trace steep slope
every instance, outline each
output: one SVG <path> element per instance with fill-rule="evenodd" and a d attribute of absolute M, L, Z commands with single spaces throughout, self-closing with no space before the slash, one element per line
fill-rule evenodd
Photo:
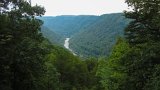
<path fill-rule="evenodd" d="M 109 55 L 111 49 L 117 38 L 117 37 L 122 36 L 123 36 L 123 31 L 124 29 L 130 21 L 124 17 L 122 13 L 116 13 L 114 14 L 105 14 L 100 16 L 84 15 L 75 16 L 69 15 L 60 16 L 52 17 L 40 17 L 38 18 L 45 22 L 44 23 L 43 27 L 48 30 L 43 31 L 42 29 L 43 34 L 52 42 L 59 43 L 63 46 L 65 38 L 71 38 L 69 42 L 70 44 L 70 48 L 78 55 L 82 56 L 83 57 L 94 56 L 98 57 L 97 56 Z"/>
<path fill-rule="evenodd" d="M 114 45 L 117 38 L 117 37 L 122 36 L 123 36 L 123 32 L 125 27 L 126 27 L 130 20 L 126 19 L 123 15 L 124 14 L 119 13 L 117 14 L 108 14 L 100 16 L 99 19 L 84 30 L 81 30 L 81 32 L 73 36 L 70 41 L 70 46 L 73 50 L 77 54 L 83 57 L 92 56 L 98 56 L 109 55 L 110 51 L 111 50 L 113 45 Z"/>
<path fill-rule="evenodd" d="M 64 38 L 61 36 L 57 34 L 48 28 L 49 27 L 42 26 L 41 29 L 41 31 L 44 37 L 48 39 L 51 43 L 56 44 L 63 45 Z"/>
<path fill-rule="evenodd" d="M 43 26 L 47 27 L 51 30 L 60 35 L 66 37 L 70 37 L 74 34 L 79 32 L 79 31 L 84 29 L 88 27 L 90 27 L 88 26 L 92 24 L 100 17 L 96 16 L 86 15 L 74 16 L 68 15 L 64 15 L 64 16 L 48 17 L 42 17 L 38 19 L 42 19 L 40 20 L 44 21 L 44 25 Z"/>

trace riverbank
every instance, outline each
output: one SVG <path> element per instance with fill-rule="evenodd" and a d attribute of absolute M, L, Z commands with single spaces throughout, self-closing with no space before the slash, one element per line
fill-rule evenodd
<path fill-rule="evenodd" d="M 76 55 L 73 51 L 69 46 L 69 42 L 70 38 L 66 38 L 64 42 L 64 47 L 73 53 L 73 55 Z"/>

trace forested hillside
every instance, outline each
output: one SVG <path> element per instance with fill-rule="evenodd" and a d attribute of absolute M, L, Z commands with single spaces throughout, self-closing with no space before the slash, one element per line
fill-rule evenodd
<path fill-rule="evenodd" d="M 123 31 L 124 29 L 128 24 L 131 20 L 125 18 L 123 13 L 116 13 L 114 14 L 106 14 L 99 16 L 89 16 L 85 15 L 75 16 L 65 16 L 49 17 L 41 17 L 40 19 L 44 21 L 44 23 L 43 27 L 45 27 L 58 34 L 64 39 L 60 39 L 63 40 L 67 37 L 71 38 L 70 43 L 70 48 L 78 55 L 82 57 L 86 57 L 90 56 L 95 57 L 107 55 L 111 52 L 112 46 L 115 44 L 117 37 L 123 36 L 124 32 Z M 44 34 L 49 40 L 54 41 L 58 41 L 63 42 L 65 41 L 61 41 L 56 37 L 55 39 L 54 36 L 53 35 L 57 36 L 58 35 L 53 34 L 52 36 L 52 32 L 49 32 L 47 33 L 48 30 L 42 30 L 49 35 L 47 35 Z M 51 39 L 54 38 L 55 40 Z M 64 44 L 62 43 L 61 43 L 62 45 Z"/>
<path fill-rule="evenodd" d="M 41 32 L 45 38 L 46 38 L 51 42 L 54 44 L 63 45 L 64 41 L 64 37 L 56 33 L 48 28 L 44 26 L 41 27 Z"/>
<path fill-rule="evenodd" d="M 117 38 L 119 37 L 123 37 L 125 27 L 126 27 L 131 20 L 125 18 L 123 13 L 117 13 L 115 14 L 108 14 L 100 16 L 99 19 L 88 27 L 83 30 L 79 33 L 75 34 L 71 39 L 70 41 L 71 47 L 77 54 L 83 57 L 94 56 L 105 56 L 109 55 L 111 51 L 113 46 L 115 43 Z"/>
<path fill-rule="evenodd" d="M 77 90 L 97 89 L 101 89 L 99 79 L 96 75 L 96 71 L 98 66 L 97 63 L 97 59 L 82 60 L 78 57 L 75 56 L 71 53 L 62 47 L 58 46 L 53 43 L 51 43 L 46 39 L 45 39 L 40 30 L 42 29 L 49 30 L 42 26 L 42 21 L 34 17 L 44 15 L 45 11 L 43 7 L 37 5 L 32 7 L 29 2 L 21 0 L 11 0 L 9 1 L 0 1 L 0 3 L 4 3 L 5 5 L 1 7 L 4 11 L 0 15 L 0 72 L 0 90 L 72 90 L 79 89 Z M 7 7 L 11 2 L 14 6 L 19 8 L 14 8 L 9 12 Z M 53 37 L 57 38 L 59 36 L 55 36 Z"/>
<path fill-rule="evenodd" d="M 1 3 L 0 8 L 2 8 L 0 15 L 0 90 L 160 90 L 160 12 L 160 0 L 126 0 L 126 2 L 133 10 L 124 12 L 125 17 L 133 20 L 129 22 L 120 22 L 124 17 L 119 16 L 115 15 L 117 21 L 114 19 L 110 19 L 108 16 L 102 15 L 102 17 L 109 18 L 111 22 L 116 21 L 111 24 L 109 23 L 112 27 L 116 26 L 114 29 L 116 32 L 110 33 L 111 35 L 117 34 L 117 31 L 121 28 L 115 25 L 124 25 L 128 24 L 124 30 L 124 37 L 120 37 L 116 40 L 110 55 L 106 57 L 99 56 L 98 58 L 89 57 L 85 59 L 80 58 L 79 56 L 75 56 L 70 52 L 62 47 L 50 42 L 49 40 L 45 38 L 41 32 L 41 28 L 48 30 L 47 28 L 42 26 L 43 22 L 36 17 L 44 15 L 45 11 L 43 7 L 36 5 L 31 7 L 31 3 L 25 0 L 1 0 L 0 3 Z M 103 19 L 97 22 L 104 22 L 107 24 L 102 24 L 94 23 L 93 25 L 97 25 L 97 33 L 92 32 L 95 37 L 100 37 L 102 33 L 99 33 L 101 26 L 108 25 L 108 22 Z M 12 3 L 13 8 L 9 11 L 8 9 Z M 80 34 L 85 32 L 88 33 L 84 29 Z M 53 38 L 58 38 L 57 33 Z M 89 28 L 87 31 L 91 33 Z M 107 31 L 102 34 L 109 33 Z M 95 31 L 95 26 L 92 29 Z M 109 26 L 105 26 L 104 28 L 110 27 Z M 92 39 L 88 37 L 87 39 Z M 122 33 L 121 31 L 118 33 Z"/>
<path fill-rule="evenodd" d="M 160 90 L 160 38 L 160 12 L 159 14 L 160 8 L 160 1 L 158 0 L 126 0 L 127 4 L 133 8 L 133 11 L 127 12 L 125 12 L 125 16 L 128 18 L 133 19 L 129 24 L 125 30 L 125 39 L 119 38 L 114 47 L 112 51 L 112 54 L 107 58 L 109 59 L 104 59 L 99 62 L 99 66 L 98 70 L 97 75 L 101 77 L 102 81 L 101 79 L 102 86 L 106 88 L 103 90 Z"/>
<path fill-rule="evenodd" d="M 76 33 L 77 33 L 85 28 L 89 27 L 89 26 L 95 22 L 96 22 L 96 20 L 100 17 L 96 16 L 84 15 L 76 16 L 68 15 L 63 15 L 65 16 L 48 17 L 42 17 L 38 18 L 42 20 L 43 22 L 44 20 L 44 25 L 42 25 L 48 28 L 58 34 L 65 37 L 70 37 Z"/>

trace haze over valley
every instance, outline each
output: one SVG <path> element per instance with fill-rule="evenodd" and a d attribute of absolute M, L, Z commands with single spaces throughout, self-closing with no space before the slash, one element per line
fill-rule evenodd
<path fill-rule="evenodd" d="M 0 0 L 0 90 L 160 90 L 160 0 Z"/>
<path fill-rule="evenodd" d="M 105 14 L 100 16 L 88 15 L 81 15 L 75 16 L 71 15 L 67 15 L 52 17 L 41 17 L 40 19 L 44 21 L 44 25 L 41 27 L 46 27 L 47 29 L 48 30 L 44 30 L 44 28 L 42 28 L 42 33 L 44 33 L 44 36 L 48 38 L 51 42 L 56 43 L 63 45 L 66 39 L 69 38 L 70 38 L 69 42 L 68 42 L 70 45 L 70 49 L 78 55 L 82 57 L 86 57 L 91 56 L 95 57 L 100 56 L 104 56 L 109 55 L 114 44 L 118 37 L 123 37 L 124 31 L 123 31 L 130 21 L 130 20 L 125 18 L 123 13 L 115 13 L 113 14 Z M 51 37 L 52 31 L 54 35 L 52 36 Z M 58 38 L 54 37 L 56 36 L 60 36 Z M 46 32 L 51 32 L 49 33 Z M 47 33 L 47 35 L 45 34 L 46 33 Z"/>

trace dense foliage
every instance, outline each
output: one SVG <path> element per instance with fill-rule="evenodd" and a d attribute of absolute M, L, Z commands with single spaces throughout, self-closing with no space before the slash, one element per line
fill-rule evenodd
<path fill-rule="evenodd" d="M 101 82 L 103 86 L 107 90 L 155 90 L 159 90 L 160 88 L 160 82 L 159 84 L 160 78 L 160 49 L 160 45 L 159 47 L 160 41 L 160 12 L 159 14 L 160 8 L 160 1 L 158 0 L 126 0 L 129 6 L 133 7 L 133 11 L 127 12 L 125 12 L 125 16 L 133 20 L 127 27 L 125 30 L 125 35 L 126 39 L 124 40 L 118 40 L 110 56 L 107 60 L 107 61 L 104 60 L 100 61 L 99 68 L 97 74 L 99 76 L 102 78 Z"/>
<path fill-rule="evenodd" d="M 41 79 L 41 75 L 43 71 L 43 58 L 46 53 L 47 50 L 43 49 L 44 48 L 43 43 L 42 43 L 44 39 L 40 33 L 39 32 L 40 27 L 43 23 L 41 21 L 34 18 L 34 16 L 39 15 L 43 15 L 45 11 L 43 10 L 45 9 L 39 6 L 34 6 L 32 7 L 29 3 L 24 1 L 8 0 L 1 0 L 0 3 L 4 2 L 4 5 L 0 7 L 4 9 L 3 10 L 0 15 L 0 89 L 3 90 L 38 90 L 37 87 L 39 87 L 40 82 L 38 81 Z M 12 10 L 7 10 L 8 8 L 6 7 L 12 7 Z"/>
<path fill-rule="evenodd" d="M 46 27 L 41 27 L 42 23 L 39 19 L 35 18 L 35 16 L 44 14 L 44 8 L 37 6 L 31 6 L 29 2 L 16 0 L 3 0 L 4 6 L 0 7 L 4 9 L 0 15 L 0 90 L 86 90 L 90 89 L 95 90 L 102 87 L 96 85 L 100 84 L 98 83 L 99 79 L 96 75 L 97 65 L 97 60 L 95 59 L 81 60 L 65 49 L 55 45 L 52 45 L 49 41 L 44 38 L 40 32 L 40 29 Z M 11 11 L 7 10 L 7 6 L 12 7 L 8 4 L 11 3 L 13 7 Z"/>
<path fill-rule="evenodd" d="M 56 33 L 48 28 L 44 26 L 41 27 L 41 32 L 45 38 L 46 38 L 51 42 L 54 44 L 61 45 L 61 47 L 64 43 L 64 39 L 65 41 L 64 37 Z"/>
<path fill-rule="evenodd" d="M 65 49 L 58 46 L 56 46 L 50 45 L 50 52 L 45 58 L 46 63 L 45 63 L 47 68 L 46 69 L 46 73 L 44 77 L 44 81 L 45 81 L 43 85 L 47 85 L 43 87 L 45 88 L 42 90 L 46 90 L 46 88 L 45 87 L 50 88 L 48 89 L 47 90 L 53 90 L 51 89 L 58 90 L 97 90 L 102 88 L 100 85 L 98 76 L 96 76 L 97 66 L 98 68 L 98 63 L 97 59 L 93 59 L 93 58 L 85 60 L 81 60 L 77 57 L 76 57 L 71 53 L 66 50 Z"/>
<path fill-rule="evenodd" d="M 112 46 L 114 45 L 118 36 L 123 36 L 124 32 L 124 28 L 127 26 L 130 21 L 129 19 L 126 19 L 122 13 L 116 13 L 114 14 L 106 14 L 99 16 L 80 15 L 78 16 L 69 16 L 63 15 L 65 16 L 49 17 L 40 17 L 38 18 L 44 21 L 44 25 L 42 26 L 51 30 L 48 32 L 49 31 L 41 32 L 43 33 L 47 32 L 48 35 L 43 34 L 52 41 L 58 41 L 58 39 L 61 43 L 59 43 L 63 45 L 64 39 L 59 40 L 60 39 L 54 38 L 53 36 L 50 32 L 51 31 L 55 32 L 54 37 L 56 33 L 64 38 L 71 38 L 70 43 L 70 48 L 78 55 L 82 57 L 86 57 L 91 56 L 96 57 L 101 56 L 105 56 L 110 54 Z"/>
<path fill-rule="evenodd" d="M 129 19 L 126 19 L 122 13 L 118 13 L 114 14 L 108 14 L 100 16 L 99 19 L 88 27 L 81 31 L 80 33 L 76 34 L 71 38 L 70 43 L 72 45 L 70 45 L 74 52 L 75 52 L 79 55 L 83 57 L 93 56 L 97 57 L 102 56 L 108 56 L 110 53 L 113 45 L 115 44 L 117 37 L 123 36 L 124 32 L 124 28 L 127 26 L 130 21 Z"/>
<path fill-rule="evenodd" d="M 113 47 L 112 52 L 107 58 L 102 57 L 96 58 L 88 58 L 84 60 L 79 58 L 78 56 L 75 56 L 70 52 L 61 47 L 49 42 L 47 39 L 45 39 L 40 31 L 42 29 L 47 31 L 49 29 L 41 26 L 43 22 L 34 16 L 42 16 L 45 11 L 43 7 L 37 6 L 31 6 L 29 2 L 21 0 L 1 0 L 0 3 L 5 3 L 0 6 L 3 9 L 0 14 L 0 90 L 129 90 L 160 90 L 160 37 L 160 12 L 160 0 L 126 0 L 129 6 L 133 7 L 133 11 L 125 12 L 125 16 L 132 20 L 126 28 L 125 31 L 125 38 L 118 38 L 118 39 Z M 118 19 L 113 25 L 118 25 L 125 22 L 121 22 L 120 23 Z M 7 7 L 12 7 L 12 10 L 7 10 Z M 101 34 L 92 34 L 97 35 L 101 36 Z M 58 37 L 55 33 L 55 38 Z M 113 30 L 117 31 L 114 27 Z M 127 21 L 124 25 L 129 22 Z M 103 22 L 103 20 L 98 22 Z M 92 27 L 93 31 L 95 29 Z M 116 18 L 119 19 L 119 16 Z M 113 29 L 110 29 L 108 32 Z"/>
<path fill-rule="evenodd" d="M 97 22 L 95 21 L 99 18 L 98 16 L 86 15 L 75 16 L 69 15 L 64 15 L 64 16 L 48 17 L 39 17 L 39 20 L 40 18 L 43 22 L 44 20 L 44 25 L 42 25 L 53 31 L 57 34 L 58 34 L 64 37 L 70 37 L 76 33 L 77 33 L 82 30 L 88 27 L 95 22 Z"/>

